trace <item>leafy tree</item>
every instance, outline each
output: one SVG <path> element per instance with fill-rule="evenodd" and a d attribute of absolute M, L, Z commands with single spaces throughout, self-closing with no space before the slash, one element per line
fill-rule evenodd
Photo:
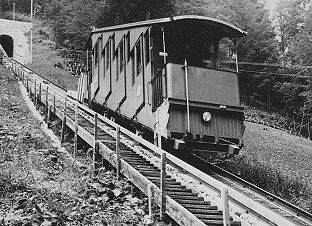
<path fill-rule="evenodd" d="M 232 12 L 232 17 L 231 22 L 238 26 L 242 29 L 248 32 L 248 35 L 240 40 L 238 52 L 239 60 L 243 61 L 258 62 L 276 62 L 277 56 L 277 43 L 275 39 L 275 34 L 274 29 L 270 20 L 268 10 L 264 9 L 264 4 L 257 0 L 243 0 L 241 1 L 229 0 L 230 8 Z"/>
<path fill-rule="evenodd" d="M 97 19 L 96 23 L 98 27 L 108 26 L 113 25 L 132 22 L 171 16 L 172 14 L 174 3 L 173 5 L 173 0 L 107 0 L 102 6 L 101 13 Z"/>
<path fill-rule="evenodd" d="M 292 58 L 293 56 L 292 62 L 296 64 L 304 65 L 308 66 L 312 66 L 312 41 L 311 37 L 312 33 L 312 3 L 310 7 L 305 6 L 305 10 L 302 14 L 301 18 L 302 18 L 301 24 L 297 24 L 297 31 L 294 35 L 293 37 L 293 41 L 290 46 L 290 51 Z"/>
<path fill-rule="evenodd" d="M 277 28 L 279 39 L 280 37 L 280 50 L 281 50 L 283 54 L 287 48 L 291 42 L 292 42 L 295 35 L 299 32 L 298 27 L 299 29 L 298 25 L 303 22 L 302 13 L 302 5 L 299 1 L 287 0 L 285 1 L 280 1 L 277 8 L 276 13 L 275 11 L 278 24 Z"/>
<path fill-rule="evenodd" d="M 83 0 L 77 0 L 73 1 L 67 0 L 51 0 L 45 4 L 45 16 L 51 25 L 57 46 L 58 47 L 66 47 L 72 49 L 81 50 L 84 46 L 91 30 L 91 26 L 100 27 L 124 23 L 167 16 L 169 16 L 173 5 L 171 1 L 165 0 L 151 1 L 153 0 L 137 0 L 133 1 L 127 0 L 89 0 L 91 1 Z"/>
<path fill-rule="evenodd" d="M 100 9 L 98 6 L 101 1 L 91 0 L 78 0 L 74 1 L 66 0 L 52 0 L 45 5 L 45 17 L 49 23 L 51 28 L 58 48 L 64 47 L 77 50 L 82 50 L 85 45 L 87 39 L 91 30 L 91 27 L 95 25 L 96 19 L 100 13 Z"/>
<path fill-rule="evenodd" d="M 264 4 L 257 0 L 243 0 L 239 1 L 235 0 L 227 0 L 221 1 L 213 0 L 207 1 L 209 0 L 181 0 L 176 2 L 175 10 L 175 14 L 179 15 L 184 14 L 193 14 L 207 16 L 217 18 L 231 23 L 248 32 L 248 36 L 243 38 L 239 42 L 239 50 L 238 55 L 240 61 L 263 62 L 275 62 L 277 58 L 277 42 L 275 39 L 276 33 L 275 35 L 274 28 L 270 20 L 268 10 L 265 9 Z"/>
<path fill-rule="evenodd" d="M 70 4 L 69 0 L 53 0 L 48 4 L 46 6 L 46 13 L 45 15 L 52 29 L 53 34 L 56 42 L 56 46 L 57 48 L 65 44 L 67 28 L 67 26 L 66 22 L 68 21 L 69 17 L 70 8 Z"/>
<path fill-rule="evenodd" d="M 282 101 L 286 104 L 287 113 L 297 120 L 300 127 L 300 132 L 304 132 L 310 134 L 310 119 L 308 116 L 312 110 L 312 82 L 311 78 L 312 54 L 312 41 L 311 37 L 312 31 L 312 6 L 311 1 L 307 0 L 302 1 L 300 0 L 295 0 L 293 1 L 288 1 L 286 5 L 279 5 L 277 17 L 279 22 L 278 31 L 279 31 L 281 51 L 282 53 L 281 57 L 282 63 L 286 63 L 292 67 L 299 68 L 294 74 L 306 76 L 304 79 L 297 78 L 289 84 L 279 84 L 279 93 L 283 96 Z"/>

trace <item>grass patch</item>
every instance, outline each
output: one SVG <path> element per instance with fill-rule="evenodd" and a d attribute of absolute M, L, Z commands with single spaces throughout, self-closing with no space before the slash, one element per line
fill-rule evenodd
<path fill-rule="evenodd" d="M 77 90 L 78 81 L 78 77 L 73 76 L 69 73 L 70 72 L 60 68 L 57 68 L 53 65 L 63 65 L 63 68 L 65 68 L 65 64 L 63 59 L 57 55 L 57 51 L 52 50 L 50 44 L 44 44 L 35 44 L 33 50 L 33 61 L 31 65 L 29 65 L 30 68 L 39 74 L 67 90 Z"/>
<path fill-rule="evenodd" d="M 26 15 L 22 13 L 16 12 L 15 13 L 15 20 L 17 21 L 28 22 L 32 22 L 32 18 L 31 20 L 30 15 Z M 11 20 L 13 20 L 13 13 L 12 11 L 8 11 L 6 12 L 2 12 L 1 17 L 1 18 Z"/>
<path fill-rule="evenodd" d="M 242 156 L 234 159 L 230 159 L 222 163 L 221 167 L 226 170 L 246 180 L 271 193 L 312 213 L 312 189 L 309 182 L 306 178 L 292 178 L 288 176 L 284 175 L 273 167 L 267 164 L 262 163 L 256 160 L 252 160 L 246 157 Z"/>
<path fill-rule="evenodd" d="M 43 25 L 43 22 L 35 21 L 34 28 L 34 33 L 33 56 L 32 63 L 28 66 L 33 70 L 44 77 L 67 90 L 77 90 L 78 82 L 78 77 L 71 75 L 69 71 L 65 70 L 66 64 L 64 58 L 59 56 L 59 51 L 55 49 L 55 43 L 52 39 L 51 31 Z"/>

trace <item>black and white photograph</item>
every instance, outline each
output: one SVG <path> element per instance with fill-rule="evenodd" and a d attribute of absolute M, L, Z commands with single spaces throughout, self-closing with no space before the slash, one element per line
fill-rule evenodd
<path fill-rule="evenodd" d="M 0 0 L 0 226 L 220 226 L 312 226 L 312 0 L 67 0 Z"/>

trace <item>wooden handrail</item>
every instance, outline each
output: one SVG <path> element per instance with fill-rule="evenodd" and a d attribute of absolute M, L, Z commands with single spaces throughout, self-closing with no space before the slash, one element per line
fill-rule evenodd
<path fill-rule="evenodd" d="M 166 159 L 171 165 L 168 164 L 166 168 L 166 173 L 172 174 L 169 169 L 172 168 L 181 168 L 185 171 L 195 179 L 201 183 L 209 186 L 218 191 L 220 195 L 223 189 L 228 189 L 228 197 L 230 202 L 238 204 L 243 207 L 246 207 L 247 209 L 256 210 L 259 215 L 266 218 L 270 221 L 278 225 L 297 225 L 286 218 L 284 218 L 277 213 L 258 202 L 236 190 L 230 187 L 226 186 L 221 182 L 210 176 L 204 173 L 192 166 L 169 153 L 168 153 L 149 142 L 145 140 L 141 137 L 122 127 L 120 127 L 120 132 L 128 136 L 132 139 L 140 143 L 153 152 L 159 155 L 166 154 Z M 109 125 L 116 129 L 119 125 L 114 122 L 103 116 L 99 115 L 98 118 Z M 83 110 L 94 116 L 96 112 L 79 103 L 77 103 L 78 108 Z M 166 202 L 167 212 L 172 210 L 167 206 L 174 205 L 175 201 L 170 198 L 171 197 L 166 196 Z M 86 131 L 78 125 L 78 134 L 82 133 L 81 130 L 87 136 L 86 140 L 94 140 L 93 135 L 88 135 Z M 74 121 L 68 118 L 68 124 L 72 127 L 74 127 Z M 76 101 L 66 97 L 68 103 L 76 103 Z M 121 160 L 121 170 L 126 163 Z M 67 117 L 65 111 L 63 114 L 65 120 Z M 156 188 L 154 192 L 160 192 L 160 189 Z M 65 102 L 64 111 L 66 108 L 66 100 Z M 59 112 L 58 114 L 60 115 L 63 113 Z M 57 111 L 61 111 L 58 108 Z M 130 168 L 129 166 L 126 167 Z"/>

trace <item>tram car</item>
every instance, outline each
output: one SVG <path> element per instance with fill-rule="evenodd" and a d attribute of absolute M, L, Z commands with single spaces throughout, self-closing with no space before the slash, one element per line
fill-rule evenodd
<path fill-rule="evenodd" d="M 238 152 L 243 143 L 242 139 L 244 128 L 244 116 L 240 101 L 237 68 L 229 68 L 225 67 L 231 59 L 235 60 L 236 46 L 236 41 L 247 33 L 228 23 L 213 18 L 187 15 L 151 20 L 95 29 L 91 33 L 86 47 L 92 57 L 92 61 L 84 87 L 80 89 L 80 97 L 89 101 L 94 109 L 105 114 L 136 132 L 164 147 L 186 150 L 190 149 L 233 154 Z"/>

